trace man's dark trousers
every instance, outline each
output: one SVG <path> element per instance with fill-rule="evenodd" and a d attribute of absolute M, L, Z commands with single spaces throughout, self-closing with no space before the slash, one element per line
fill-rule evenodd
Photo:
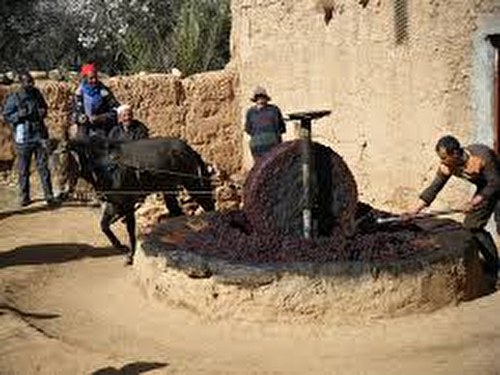
<path fill-rule="evenodd" d="M 498 254 L 496 245 L 490 233 L 484 229 L 490 218 L 498 205 L 498 195 L 490 197 L 480 204 L 480 206 L 467 214 L 464 220 L 464 226 L 472 235 L 473 240 L 477 243 L 486 262 L 487 267 L 496 273 L 498 265 Z"/>
<path fill-rule="evenodd" d="M 49 200 L 53 199 L 53 195 L 50 172 L 48 165 L 48 153 L 42 141 L 32 141 L 16 145 L 17 149 L 20 194 L 21 202 L 27 203 L 30 199 L 30 168 L 31 160 L 34 154 L 38 172 L 43 189 L 45 200 Z"/>

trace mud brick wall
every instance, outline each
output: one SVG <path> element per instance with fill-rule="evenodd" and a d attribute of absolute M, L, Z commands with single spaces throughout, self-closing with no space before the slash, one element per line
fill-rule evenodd
<path fill-rule="evenodd" d="M 183 138 L 201 154 L 204 160 L 231 174 L 239 171 L 242 162 L 240 118 L 235 99 L 236 83 L 235 74 L 228 70 L 198 74 L 182 79 L 173 75 L 157 74 L 113 77 L 103 82 L 110 88 L 121 103 L 130 105 L 134 108 L 136 118 L 145 123 L 149 128 L 152 136 L 167 136 Z M 36 80 L 36 85 L 43 93 L 49 106 L 47 123 L 51 137 L 60 138 L 64 127 L 68 124 L 69 104 L 75 85 L 49 80 Z M 13 160 L 15 156 L 10 127 L 0 118 L 0 161 Z M 15 89 L 15 84 L 11 86 L 0 86 L 0 100 L 2 104 L 8 92 Z"/>

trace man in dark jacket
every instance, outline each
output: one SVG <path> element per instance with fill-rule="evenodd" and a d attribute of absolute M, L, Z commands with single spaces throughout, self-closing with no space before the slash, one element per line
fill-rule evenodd
<path fill-rule="evenodd" d="M 476 191 L 472 198 L 463 209 L 466 214 L 464 221 L 465 228 L 469 230 L 473 238 L 480 247 L 483 256 L 491 271 L 496 271 L 498 266 L 498 255 L 496 246 L 490 233 L 484 229 L 496 207 L 500 197 L 500 163 L 493 150 L 483 145 L 475 144 L 462 148 L 458 140 L 450 135 L 440 138 L 436 146 L 436 151 L 441 161 L 436 176 L 432 182 L 420 195 L 420 199 L 415 208 L 406 215 L 408 219 L 417 214 L 432 203 L 452 175 L 466 180 L 476 185 Z"/>
<path fill-rule="evenodd" d="M 118 124 L 113 127 L 108 136 L 111 140 L 123 141 L 125 142 L 138 140 L 148 138 L 149 134 L 148 128 L 142 123 L 134 118 L 133 109 L 128 105 L 123 105 L 117 108 Z M 112 184 L 113 188 L 118 189 L 123 185 L 123 182 L 126 175 L 126 166 L 111 163 L 109 166 L 109 175 L 112 179 Z M 112 159 L 114 158 L 112 154 Z"/>
<path fill-rule="evenodd" d="M 148 138 L 149 134 L 148 128 L 142 123 L 134 118 L 133 109 L 128 105 L 123 105 L 117 108 L 118 124 L 113 127 L 109 134 L 109 138 L 111 139 L 128 141 L 137 140 L 145 138 Z"/>
<path fill-rule="evenodd" d="M 120 105 L 109 88 L 99 81 L 97 67 L 93 64 L 85 64 L 81 70 L 81 82 L 75 93 L 74 102 L 73 122 L 78 125 L 77 137 L 81 139 L 85 139 L 96 136 L 106 137 L 113 126 L 116 125 L 116 109 Z"/>
<path fill-rule="evenodd" d="M 255 160 L 267 153 L 276 145 L 282 142 L 282 135 L 286 130 L 281 111 L 276 105 L 269 104 L 270 98 L 265 89 L 259 86 L 255 90 L 251 100 L 256 104 L 247 110 L 245 130 L 250 136 L 250 150 Z"/>
<path fill-rule="evenodd" d="M 18 75 L 21 85 L 20 90 L 9 95 L 5 101 L 3 114 L 5 119 L 12 127 L 17 151 L 20 195 L 21 205 L 26 206 L 31 203 L 30 196 L 30 172 L 31 158 L 35 155 L 36 164 L 42 185 L 45 199 L 49 205 L 55 204 L 52 188 L 50 172 L 48 166 L 48 153 L 47 149 L 48 133 L 44 120 L 47 114 L 47 105 L 42 94 L 34 85 L 33 79 L 29 72 L 23 72 Z"/>

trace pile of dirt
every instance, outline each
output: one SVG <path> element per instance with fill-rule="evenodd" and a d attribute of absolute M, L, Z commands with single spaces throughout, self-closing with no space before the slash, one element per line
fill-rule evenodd
<path fill-rule="evenodd" d="M 154 226 L 160 222 L 168 217 L 168 211 L 166 207 L 165 203 L 161 194 L 153 194 L 148 196 L 145 200 L 136 211 L 136 215 L 137 225 L 139 233 L 143 234 L 149 234 L 152 230 Z"/>
<path fill-rule="evenodd" d="M 203 256 L 225 260 L 230 262 L 255 264 L 274 263 L 309 262 L 321 264 L 328 262 L 383 262 L 402 261 L 426 256 L 439 248 L 432 234 L 423 230 L 417 226 L 388 226 L 365 232 L 359 232 L 352 237 L 348 238 L 339 233 L 307 240 L 300 237 L 276 233 L 267 235 L 256 233 L 247 219 L 243 211 L 230 211 L 212 216 L 201 230 L 186 233 L 180 240 L 169 244 L 178 250 Z M 458 223 L 455 229 L 459 227 Z"/>

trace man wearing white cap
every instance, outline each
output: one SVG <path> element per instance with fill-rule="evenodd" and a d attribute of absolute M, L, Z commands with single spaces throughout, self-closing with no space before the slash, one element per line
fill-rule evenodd
<path fill-rule="evenodd" d="M 118 124 L 113 127 L 109 134 L 109 138 L 119 140 L 131 141 L 146 138 L 148 138 L 149 134 L 148 128 L 142 123 L 134 118 L 133 113 L 131 106 L 126 104 L 120 106 L 117 110 Z"/>
<path fill-rule="evenodd" d="M 250 149 L 254 158 L 257 159 L 267 153 L 276 145 L 282 142 L 282 135 L 286 130 L 281 111 L 277 106 L 269 103 L 271 99 L 263 87 L 259 86 L 255 89 L 251 100 L 256 104 L 247 110 L 245 130 L 250 136 Z"/>

